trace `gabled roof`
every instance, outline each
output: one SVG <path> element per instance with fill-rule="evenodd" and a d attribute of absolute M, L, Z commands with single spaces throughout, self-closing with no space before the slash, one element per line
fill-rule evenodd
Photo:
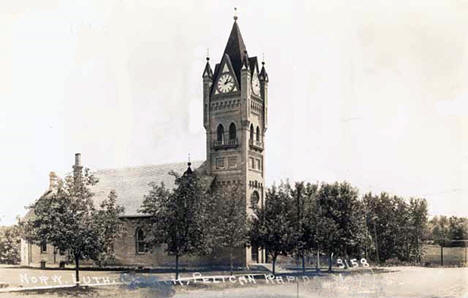
<path fill-rule="evenodd" d="M 167 189 L 173 189 L 175 185 L 175 177 L 169 174 L 170 171 L 174 171 L 180 175 L 187 171 L 187 163 L 176 163 L 114 169 L 108 169 L 98 170 L 92 173 L 100 180 L 97 184 L 91 187 L 91 191 L 94 193 L 93 199 L 94 205 L 98 209 L 103 201 L 107 198 L 112 189 L 117 193 L 117 204 L 125 208 L 122 217 L 145 216 L 137 211 L 143 202 L 145 196 L 151 188 L 150 183 L 153 182 L 159 185 L 162 181 Z M 208 191 L 211 187 L 215 177 L 207 175 L 206 163 L 199 161 L 194 161 L 191 165 L 200 176 L 203 184 Z M 42 198 L 50 196 L 55 192 L 51 190 L 47 190 L 40 198 L 33 203 L 33 205 Z M 32 207 L 22 219 L 27 219 L 35 213 Z"/>
<path fill-rule="evenodd" d="M 169 175 L 169 171 L 174 171 L 181 175 L 187 170 L 187 162 L 177 163 L 147 166 L 99 170 L 93 173 L 100 181 L 92 187 L 92 191 L 95 195 L 93 199 L 95 207 L 99 207 L 102 201 L 108 197 L 110 190 L 115 190 L 117 197 L 117 203 L 125 208 L 123 216 L 134 216 L 140 214 L 136 211 L 140 208 L 145 196 L 151 188 L 149 184 L 153 182 L 159 185 L 162 181 L 168 189 L 173 189 L 175 180 L 173 176 Z M 212 183 L 213 177 L 204 177 L 204 168 L 201 166 L 200 171 L 204 181 L 208 184 Z M 202 165 L 201 161 L 192 162 L 192 167 L 199 171 L 198 167 Z"/>
<path fill-rule="evenodd" d="M 228 70 L 235 73 L 235 71 L 230 58 L 226 53 L 219 64 L 217 64 L 215 68 L 216 72 L 213 78 L 214 78 L 213 84 L 211 90 L 211 95 L 216 94 L 216 87 L 213 87 L 216 85 L 217 81 L 219 78 L 225 71 L 226 66 Z M 238 80 L 236 75 L 233 76 L 235 86 L 233 92 L 238 91 L 240 88 L 240 81 Z"/>
<path fill-rule="evenodd" d="M 240 71 L 242 67 L 242 63 L 247 56 L 247 50 L 240 32 L 239 26 L 238 26 L 237 22 L 234 22 L 227 44 L 223 53 L 228 55 L 230 59 L 236 75 L 238 81 L 240 82 Z"/>
<path fill-rule="evenodd" d="M 27 206 L 28 210 L 25 215 L 20 219 L 24 220 L 27 220 L 33 216 L 34 214 L 34 207 L 35 205 L 40 199 L 52 196 L 55 192 L 54 191 L 49 189 L 49 190 L 46 191 L 42 196 L 29 206 Z"/>

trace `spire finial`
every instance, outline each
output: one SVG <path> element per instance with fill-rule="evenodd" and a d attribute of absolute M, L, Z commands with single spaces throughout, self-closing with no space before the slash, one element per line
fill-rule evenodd
<path fill-rule="evenodd" d="M 207 52 L 206 59 L 208 62 L 210 60 L 209 55 L 209 48 L 207 48 Z"/>
<path fill-rule="evenodd" d="M 265 65 L 265 56 L 263 52 L 262 55 L 262 65 Z"/>
<path fill-rule="evenodd" d="M 238 18 L 237 13 L 237 9 L 238 8 L 234 7 L 234 17 L 233 17 L 235 22 L 236 22 Z"/>
<path fill-rule="evenodd" d="M 186 171 L 184 172 L 183 176 L 189 175 L 193 173 L 192 168 L 191 170 L 190 154 L 189 152 L 188 155 L 188 161 L 187 166 L 188 166 Z"/>

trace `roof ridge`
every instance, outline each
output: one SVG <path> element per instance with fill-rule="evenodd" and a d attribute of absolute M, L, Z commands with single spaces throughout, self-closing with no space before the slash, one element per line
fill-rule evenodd
<path fill-rule="evenodd" d="M 146 168 L 157 167 L 175 165 L 179 165 L 183 164 L 186 165 L 186 162 L 168 162 L 170 163 L 155 164 L 151 164 L 135 166 L 127 166 L 116 168 L 102 168 L 93 170 L 93 172 L 107 171 L 114 170 L 136 169 Z M 205 161 L 203 160 L 195 160 L 197 161 L 192 161 L 192 163 L 199 163 L 201 164 Z"/>

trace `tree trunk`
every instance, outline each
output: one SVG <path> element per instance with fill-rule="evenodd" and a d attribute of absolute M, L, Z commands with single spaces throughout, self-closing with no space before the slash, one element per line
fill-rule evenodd
<path fill-rule="evenodd" d="M 179 255 L 178 252 L 175 256 L 176 266 L 175 279 L 178 280 L 179 278 Z"/>
<path fill-rule="evenodd" d="M 302 274 L 305 275 L 305 258 L 303 253 L 302 256 Z"/>
<path fill-rule="evenodd" d="M 441 265 L 441 266 L 445 265 L 443 263 L 443 246 L 441 243 L 440 246 L 441 250 L 440 251 Z"/>
<path fill-rule="evenodd" d="M 77 255 L 75 255 L 75 285 L 78 286 L 80 285 L 79 272 L 79 256 Z"/>
<path fill-rule="evenodd" d="M 233 275 L 233 249 L 231 246 L 230 251 L 230 275 Z"/>
<path fill-rule="evenodd" d="M 407 237 L 408 236 L 405 236 L 406 252 L 406 261 L 410 261 L 410 254 L 409 241 Z"/>
<path fill-rule="evenodd" d="M 420 263 L 421 263 L 421 260 L 419 246 L 419 238 L 417 235 L 417 262 Z M 418 230 L 417 233 L 419 234 Z"/>
<path fill-rule="evenodd" d="M 272 272 L 274 276 L 275 274 L 275 268 L 277 256 L 275 255 L 273 255 L 272 262 Z"/>
<path fill-rule="evenodd" d="M 328 258 L 329 256 L 329 265 L 328 272 L 332 272 L 332 255 L 330 252 Z"/>
<path fill-rule="evenodd" d="M 319 272 L 320 270 L 320 252 L 321 251 L 317 250 L 317 258 L 316 267 L 316 271 Z"/>
<path fill-rule="evenodd" d="M 379 247 L 377 235 L 376 226 L 375 221 L 374 223 L 374 233 L 375 241 L 376 253 L 377 263 L 379 266 L 380 262 L 379 251 Z"/>

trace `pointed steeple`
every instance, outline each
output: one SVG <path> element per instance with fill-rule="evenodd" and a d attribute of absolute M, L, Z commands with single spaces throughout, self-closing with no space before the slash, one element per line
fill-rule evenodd
<path fill-rule="evenodd" d="M 268 75 L 265 68 L 265 63 L 266 62 L 262 61 L 262 68 L 259 75 L 259 79 L 268 82 Z"/>
<path fill-rule="evenodd" d="M 188 153 L 188 160 L 187 164 L 188 168 L 187 169 L 184 173 L 184 175 L 188 175 L 193 173 L 192 169 L 191 168 L 190 153 Z"/>
<path fill-rule="evenodd" d="M 211 79 L 213 76 L 213 72 L 212 70 L 209 62 L 210 58 L 208 57 L 205 59 L 207 60 L 205 68 L 203 72 L 203 73 L 202 77 L 204 78 L 206 77 Z"/>
<path fill-rule="evenodd" d="M 247 51 L 236 19 L 235 19 L 228 41 L 223 53 L 228 55 L 230 59 L 238 80 L 240 81 L 240 71 L 242 67 L 243 63 L 247 57 Z"/>

